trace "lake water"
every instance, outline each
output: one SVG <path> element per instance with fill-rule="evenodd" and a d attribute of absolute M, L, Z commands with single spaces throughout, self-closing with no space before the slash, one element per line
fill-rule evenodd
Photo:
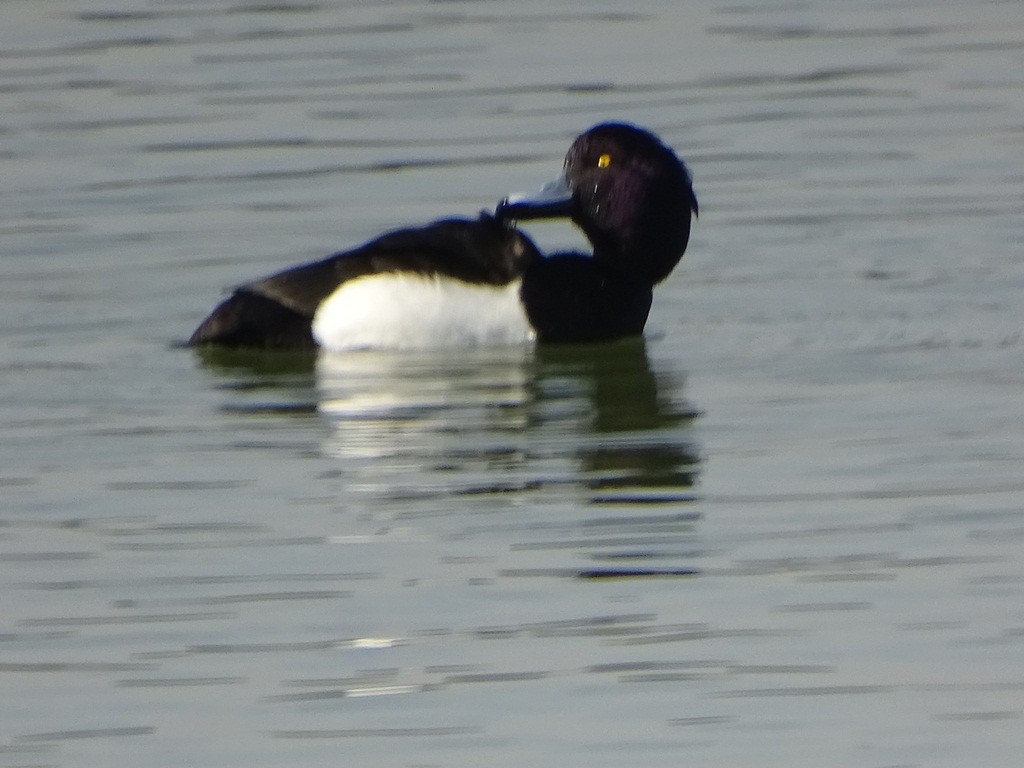
<path fill-rule="evenodd" d="M 830 2 L 313 2 L 18 2 L 0 9 L 0 429 L 0 766 L 356 765 L 361 766 L 1018 766 L 1024 740 L 1024 5 L 1019 0 Z M 687 257 L 657 293 L 645 341 L 586 347 L 324 357 L 199 354 L 178 345 L 231 284 L 365 240 L 389 228 L 492 207 L 506 192 L 534 188 L 556 174 L 572 136 L 603 119 L 627 119 L 654 129 L 690 163 L 702 209 Z M 527 228 L 546 248 L 580 242 L 570 226 L 553 222 Z"/>

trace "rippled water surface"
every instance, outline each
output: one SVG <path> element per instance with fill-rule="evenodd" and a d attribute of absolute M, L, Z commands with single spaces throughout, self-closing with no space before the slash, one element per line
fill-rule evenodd
<path fill-rule="evenodd" d="M 1024 743 L 1024 304 L 1024 5 L 1017 1 L 519 3 L 32 2 L 6 2 L 0 27 L 0 494 L 0 766 L 360 765 L 365 766 L 1017 766 Z M 627 119 L 653 128 L 690 161 L 702 210 L 688 256 L 657 293 L 646 340 L 589 347 L 335 356 L 200 354 L 177 347 L 230 284 L 357 243 L 388 228 L 491 207 L 508 191 L 533 188 L 556 173 L 572 136 L 601 119 Z M 572 228 L 554 222 L 529 228 L 546 247 L 578 243 Z"/>

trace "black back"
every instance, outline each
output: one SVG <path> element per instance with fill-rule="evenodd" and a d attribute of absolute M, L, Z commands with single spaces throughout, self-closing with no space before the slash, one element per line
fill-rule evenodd
<path fill-rule="evenodd" d="M 422 227 L 397 230 L 383 235 L 353 250 L 338 253 L 321 260 L 297 266 L 239 287 L 200 324 L 188 341 L 190 345 L 213 344 L 232 346 L 302 349 L 315 347 L 311 326 L 317 307 L 344 282 L 367 275 L 403 271 L 417 274 L 448 276 L 471 284 L 504 285 L 520 277 L 528 264 L 540 256 L 535 246 L 525 235 L 499 223 L 491 216 L 483 214 L 477 219 L 444 219 Z"/>

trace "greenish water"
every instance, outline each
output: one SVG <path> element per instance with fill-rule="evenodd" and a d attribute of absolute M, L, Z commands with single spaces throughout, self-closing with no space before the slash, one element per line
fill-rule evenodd
<path fill-rule="evenodd" d="M 1024 692 L 1022 581 L 1024 419 L 1021 293 L 1024 286 L 1024 7 L 1015 2 L 714 3 L 498 3 L 466 2 L 250 4 L 10 2 L 0 26 L 0 377 L 0 765 L 495 765 L 1010 766 L 1019 763 Z M 689 254 L 657 293 L 645 341 L 591 347 L 335 356 L 200 354 L 178 346 L 230 284 L 354 244 L 391 227 L 476 211 L 552 177 L 572 136 L 602 119 L 628 119 L 655 129 L 691 164 L 701 208 Z M 550 223 L 529 228 L 546 248 L 579 242 L 569 227 Z"/>

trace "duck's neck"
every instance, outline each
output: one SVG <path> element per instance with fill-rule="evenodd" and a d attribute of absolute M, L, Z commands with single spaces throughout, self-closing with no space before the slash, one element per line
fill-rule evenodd
<path fill-rule="evenodd" d="M 639 226 L 625 235 L 611 236 L 606 233 L 586 232 L 593 247 L 593 259 L 607 272 L 620 275 L 622 279 L 651 286 L 660 282 L 668 276 L 682 257 L 687 245 L 689 234 L 689 221 L 685 225 L 668 229 L 649 226 Z"/>

